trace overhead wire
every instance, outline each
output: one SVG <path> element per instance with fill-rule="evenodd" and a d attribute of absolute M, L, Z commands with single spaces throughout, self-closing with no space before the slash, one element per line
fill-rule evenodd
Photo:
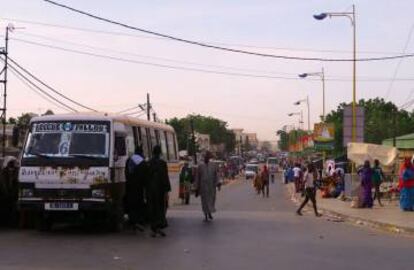
<path fill-rule="evenodd" d="M 78 27 L 59 24 L 55 24 L 36 21 L 19 19 L 12 18 L 6 17 L 1 17 L 2 20 L 5 20 L 33 25 L 34 25 L 71 30 L 82 32 L 102 34 L 111 35 L 131 37 L 137 38 L 158 40 L 165 41 L 171 41 L 171 40 L 164 38 L 147 35 L 130 34 L 125 32 L 112 31 L 92 29 L 90 28 Z M 348 54 L 352 52 L 352 51 L 343 50 L 325 49 L 299 48 L 285 47 L 279 47 L 267 45 L 257 45 L 237 43 L 220 42 L 212 41 L 214 42 L 209 41 L 208 43 L 213 44 L 234 47 L 254 48 L 259 49 L 290 51 L 312 52 L 327 53 L 337 53 Z M 372 54 L 389 55 L 399 54 L 401 52 L 369 51 L 363 50 L 359 50 L 358 53 Z"/>
<path fill-rule="evenodd" d="M 393 74 L 392 79 L 390 82 L 389 86 L 386 93 L 385 99 L 388 99 L 389 96 L 394 84 L 394 81 L 399 71 L 399 69 L 404 59 L 402 57 L 398 62 Z M 405 53 L 410 43 L 411 39 L 414 29 L 414 24 L 413 24 L 410 29 L 408 36 L 403 49 L 402 53 Z"/>
<path fill-rule="evenodd" d="M 139 109 L 139 106 L 135 105 L 135 106 L 118 112 L 115 113 L 119 114 L 121 114 L 137 109 Z"/>
<path fill-rule="evenodd" d="M 229 66 L 217 65 L 199 63 L 188 61 L 178 60 L 160 57 L 151 56 L 139 54 L 106 48 L 88 45 L 88 44 L 79 43 L 75 42 L 65 41 L 58 39 L 52 38 L 37 34 L 19 32 L 19 35 L 24 35 L 42 39 L 54 42 L 56 42 L 83 47 L 95 50 L 100 50 L 120 54 L 131 56 L 151 59 L 156 60 L 176 63 L 192 65 L 210 67 L 224 69 L 236 70 L 241 71 L 256 72 L 274 74 L 279 73 L 285 75 L 296 75 L 298 74 L 276 72 L 265 70 L 254 69 L 246 68 L 242 68 Z"/>
<path fill-rule="evenodd" d="M 50 103 L 59 108 L 69 112 L 72 112 L 72 110 L 69 110 L 69 109 L 62 106 L 55 101 L 48 97 L 44 94 L 25 81 L 14 69 L 10 69 L 10 70 L 15 77 L 24 85 L 28 88 L 46 101 Z"/>
<path fill-rule="evenodd" d="M 33 87 L 35 88 L 49 98 L 73 112 L 78 112 L 77 110 L 70 106 L 64 103 L 53 96 L 44 90 L 32 81 L 26 76 L 23 74 L 16 68 L 11 64 L 9 62 L 9 65 L 10 69 L 16 73 L 23 79 Z"/>
<path fill-rule="evenodd" d="M 165 34 L 137 27 L 110 19 L 95 15 L 91 13 L 74 8 L 67 5 L 62 4 L 58 2 L 50 0 L 42 0 L 48 3 L 94 19 L 115 25 L 117 25 L 128 29 L 137 31 L 155 36 L 165 38 L 179 42 L 196 46 L 218 50 L 228 52 L 248 55 L 255 56 L 279 59 L 292 60 L 309 61 L 332 62 L 352 62 L 356 61 L 360 62 L 371 61 L 380 61 L 398 59 L 403 58 L 414 57 L 414 54 L 406 54 L 390 56 L 378 57 L 360 58 L 356 59 L 340 58 L 333 58 L 311 57 L 304 57 L 284 55 L 279 55 L 263 53 L 231 48 L 215 45 L 203 42 L 186 39 L 167 34 Z"/>
<path fill-rule="evenodd" d="M 14 60 L 13 59 L 9 57 L 8 59 L 16 66 L 27 74 L 36 81 L 44 86 L 59 96 L 65 99 L 78 106 L 91 111 L 97 112 L 98 111 L 94 109 L 84 105 L 68 97 L 52 87 L 47 84 L 43 81 L 37 77 L 32 73 L 26 69 L 24 68 Z"/>
<path fill-rule="evenodd" d="M 275 74 L 285 75 L 289 75 L 294 76 L 295 79 L 300 79 L 296 74 L 283 72 L 279 72 L 266 70 L 247 68 L 242 68 L 231 66 L 216 65 L 200 63 L 195 62 L 172 59 L 160 57 L 151 56 L 139 54 L 107 48 L 102 47 L 94 46 L 87 44 L 74 42 L 53 38 L 47 36 L 36 34 L 19 32 L 18 34 L 20 35 L 38 38 L 54 42 L 88 48 L 88 49 L 99 50 L 136 57 L 144 58 L 175 63 L 184 64 L 214 68 L 242 71 L 270 74 L 277 75 Z M 382 79 L 383 78 L 369 78 L 359 77 L 360 81 L 367 81 L 371 80 L 375 81 L 382 80 L 386 81 L 391 80 L 406 80 L 403 78 L 395 78 L 390 79 L 386 78 Z M 351 78 L 347 78 L 343 76 L 329 76 L 325 80 L 351 81 Z M 308 78 L 308 80 L 317 81 L 321 80 L 318 78 Z M 409 80 L 414 80 L 414 79 L 407 79 Z"/>
<path fill-rule="evenodd" d="M 257 78 L 273 79 L 288 80 L 302 80 L 298 76 L 293 77 L 279 76 L 260 74 L 244 73 L 238 72 L 220 71 L 208 69 L 189 67 L 169 65 L 145 61 L 141 61 L 122 57 L 117 57 L 104 54 L 90 52 L 53 45 L 17 38 L 10 38 L 10 39 L 27 44 L 63 51 L 84 55 L 107 59 L 117 61 L 138 64 L 151 66 L 168 69 L 190 71 L 206 73 L 222 75 L 242 77 Z M 388 79 L 381 79 L 377 78 L 371 79 L 364 79 L 360 78 L 359 81 L 388 81 Z M 349 81 L 349 79 L 341 79 L 327 78 L 326 81 Z M 402 81 L 413 81 L 414 78 L 399 78 L 395 80 Z M 309 80 L 319 80 L 315 78 Z"/>

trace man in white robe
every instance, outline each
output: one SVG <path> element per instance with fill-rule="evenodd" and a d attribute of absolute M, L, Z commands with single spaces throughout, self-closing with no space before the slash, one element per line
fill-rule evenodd
<path fill-rule="evenodd" d="M 195 195 L 200 195 L 201 199 L 202 206 L 202 210 L 205 216 L 205 222 L 213 219 L 212 213 L 216 212 L 215 208 L 216 194 L 216 188 L 219 182 L 217 168 L 216 164 L 210 162 L 211 156 L 212 156 L 210 152 L 206 152 L 204 159 L 204 163 L 199 165 L 197 170 L 196 185 L 197 193 L 199 193 Z"/>

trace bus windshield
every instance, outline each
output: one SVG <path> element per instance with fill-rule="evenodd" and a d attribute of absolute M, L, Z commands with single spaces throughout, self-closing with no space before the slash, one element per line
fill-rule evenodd
<path fill-rule="evenodd" d="M 68 122 L 38 122 L 33 124 L 27 140 L 23 157 L 49 157 L 70 158 L 79 157 L 102 158 L 107 158 L 109 153 L 109 123 Z"/>

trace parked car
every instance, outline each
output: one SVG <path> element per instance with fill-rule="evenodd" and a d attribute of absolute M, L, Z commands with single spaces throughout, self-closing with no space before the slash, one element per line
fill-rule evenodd
<path fill-rule="evenodd" d="M 250 179 L 254 179 L 256 175 L 258 172 L 259 168 L 258 164 L 252 164 L 250 163 L 246 165 L 245 172 L 245 176 L 246 180 Z"/>

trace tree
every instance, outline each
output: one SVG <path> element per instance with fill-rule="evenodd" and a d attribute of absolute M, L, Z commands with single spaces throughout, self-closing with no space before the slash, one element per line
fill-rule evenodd
<path fill-rule="evenodd" d="M 9 118 L 7 123 L 9 124 L 13 124 L 13 125 L 17 124 L 17 119 L 13 117 L 11 117 Z"/>
<path fill-rule="evenodd" d="M 189 115 L 183 118 L 174 118 L 167 120 L 167 123 L 175 129 L 177 136 L 178 145 L 180 150 L 188 149 L 188 144 L 191 137 L 190 122 L 191 118 L 193 121 L 194 129 L 196 133 L 209 134 L 211 143 L 215 144 L 219 144 L 224 143 L 227 152 L 233 151 L 235 144 L 235 138 L 233 132 L 227 129 L 227 124 L 226 122 L 216 118 L 199 115 Z"/>
<path fill-rule="evenodd" d="M 384 139 L 391 138 L 395 135 L 398 136 L 410 133 L 414 133 L 414 117 L 413 113 L 399 108 L 391 102 L 387 102 L 381 98 L 376 98 L 374 99 L 365 100 L 363 99 L 359 100 L 358 105 L 364 107 L 365 113 L 365 119 L 364 140 L 368 143 L 381 144 Z M 326 117 L 326 122 L 335 124 L 335 152 L 339 153 L 343 151 L 343 115 L 344 107 L 351 104 L 341 103 L 335 111 L 331 111 Z M 394 115 L 396 119 L 396 125 L 394 125 Z"/>
<path fill-rule="evenodd" d="M 30 120 L 34 117 L 38 115 L 37 114 L 31 113 L 23 113 L 22 115 L 17 118 L 17 126 L 22 129 L 28 129 L 29 127 Z"/>
<path fill-rule="evenodd" d="M 48 109 L 43 115 L 42 113 L 43 116 L 48 115 L 54 115 L 54 112 L 52 110 Z"/>
<path fill-rule="evenodd" d="M 284 130 L 278 130 L 277 133 L 278 136 L 279 134 L 278 148 L 282 151 L 288 151 L 289 149 L 289 137 L 288 133 Z"/>

